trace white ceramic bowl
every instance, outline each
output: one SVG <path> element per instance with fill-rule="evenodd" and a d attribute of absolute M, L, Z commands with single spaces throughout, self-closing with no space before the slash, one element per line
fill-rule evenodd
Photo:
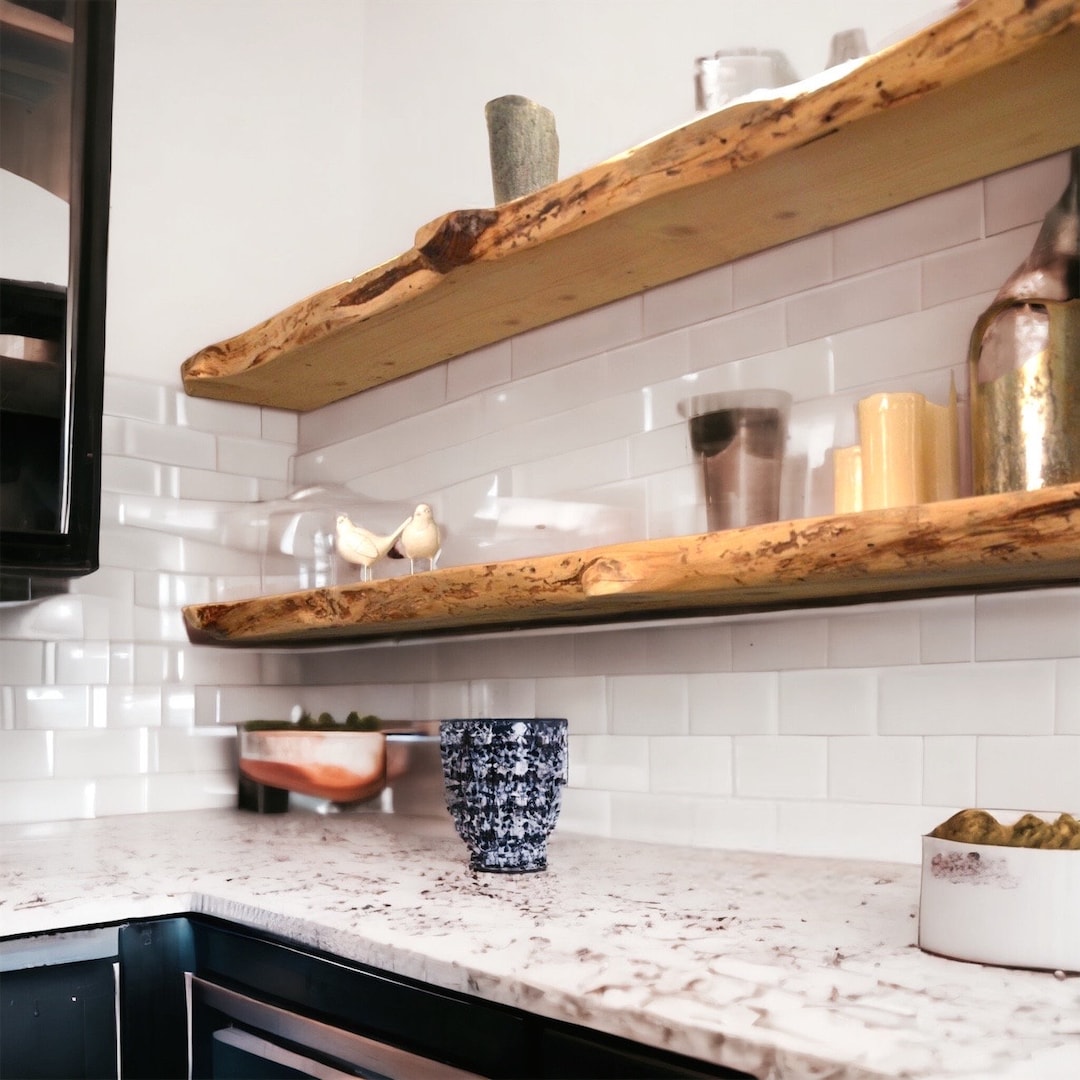
<path fill-rule="evenodd" d="M 919 920 L 919 948 L 956 959 L 1014 967 L 1080 972 L 1080 851 L 1019 848 L 944 840 L 924 835 Z M 1003 814 L 997 820 L 1008 823 Z"/>

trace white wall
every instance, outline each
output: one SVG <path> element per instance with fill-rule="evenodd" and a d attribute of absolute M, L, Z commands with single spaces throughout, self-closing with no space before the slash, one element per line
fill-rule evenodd
<path fill-rule="evenodd" d="M 862 25 L 872 44 L 943 7 L 935 0 L 897 6 L 887 0 L 755 3 L 682 0 L 118 0 L 108 324 L 109 372 L 173 384 L 183 358 L 214 341 L 238 333 L 300 298 L 408 250 L 417 228 L 445 211 L 492 202 L 483 104 L 500 93 L 526 93 L 556 110 L 564 176 L 693 117 L 693 57 L 731 45 L 780 49 L 803 78 L 823 68 L 832 32 Z"/>

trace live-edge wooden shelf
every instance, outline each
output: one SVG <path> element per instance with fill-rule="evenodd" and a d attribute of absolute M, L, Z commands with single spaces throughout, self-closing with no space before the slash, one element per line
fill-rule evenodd
<path fill-rule="evenodd" d="M 307 411 L 515 334 L 770 247 L 1080 144 L 1080 0 L 976 0 L 930 28 L 882 52 L 833 81 L 778 100 L 746 103 L 701 118 L 609 161 L 498 208 L 452 212 L 418 231 L 414 247 L 393 261 L 301 301 L 249 331 L 197 353 L 182 366 L 185 389 L 193 395 Z M 1080 582 L 1080 484 L 897 509 L 783 522 L 720 533 L 630 543 L 538 558 L 441 569 L 413 576 L 184 608 L 188 636 L 194 642 L 241 646 L 301 645 L 738 612 Z"/>
<path fill-rule="evenodd" d="M 188 394 L 297 410 L 311 409 L 527 330 L 766 248 L 1080 144 L 1080 0 L 976 0 L 935 25 L 875 55 L 834 81 L 776 100 L 746 103 L 713 113 L 521 199 L 490 209 L 453 211 L 418 231 L 413 248 L 389 262 L 301 301 L 246 332 L 201 351 L 183 364 L 182 377 Z"/>
<path fill-rule="evenodd" d="M 192 605 L 183 610 L 189 639 L 197 643 L 244 646 L 301 645 L 646 619 L 719 614 L 920 596 L 942 593 L 1080 582 L 1080 483 L 1035 491 L 986 496 L 902 508 L 774 523 L 703 535 L 635 542 L 541 557 L 441 569 L 402 577 L 219 603 Z"/>

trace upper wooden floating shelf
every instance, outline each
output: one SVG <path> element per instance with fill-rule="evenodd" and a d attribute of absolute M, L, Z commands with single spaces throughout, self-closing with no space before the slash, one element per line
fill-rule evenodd
<path fill-rule="evenodd" d="M 741 104 L 706 116 L 524 198 L 490 209 L 453 211 L 418 231 L 413 249 L 373 270 L 311 296 L 238 336 L 202 350 L 183 364 L 183 385 L 192 395 L 306 411 L 556 320 L 726 262 L 1080 144 L 1080 2 L 1076 0 L 977 0 L 926 30 L 873 56 L 837 80 L 788 98 Z"/>
<path fill-rule="evenodd" d="M 315 644 L 558 625 L 595 624 L 650 618 L 718 614 L 921 596 L 939 593 L 1080 582 L 1080 484 L 1037 491 L 978 497 L 910 507 L 782 522 L 687 537 L 636 542 L 536 558 L 448 568 L 409 576 L 228 602 L 193 605 L 183 610 L 188 636 L 193 643 L 253 646 Z"/>

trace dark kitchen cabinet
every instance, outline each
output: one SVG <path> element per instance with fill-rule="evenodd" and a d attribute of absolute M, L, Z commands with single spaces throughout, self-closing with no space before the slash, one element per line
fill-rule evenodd
<path fill-rule="evenodd" d="M 0 1074 L 6 1080 L 71 1080 L 75 1078 L 114 1078 L 118 1076 L 118 1040 L 115 935 L 100 935 L 92 933 L 85 935 L 59 935 L 6 946 L 0 952 Z"/>
<path fill-rule="evenodd" d="M 117 1015 L 123 1080 L 182 1080 L 190 1074 L 196 1078 L 351 1076 L 428 1080 L 471 1077 L 514 1078 L 745 1078 L 746 1074 L 425 984 L 227 922 L 196 915 L 131 922 L 114 928 L 115 956 L 4 973 L 3 1078 L 117 1076 Z M 114 971 L 119 970 L 119 1009 L 117 1014 Z"/>

